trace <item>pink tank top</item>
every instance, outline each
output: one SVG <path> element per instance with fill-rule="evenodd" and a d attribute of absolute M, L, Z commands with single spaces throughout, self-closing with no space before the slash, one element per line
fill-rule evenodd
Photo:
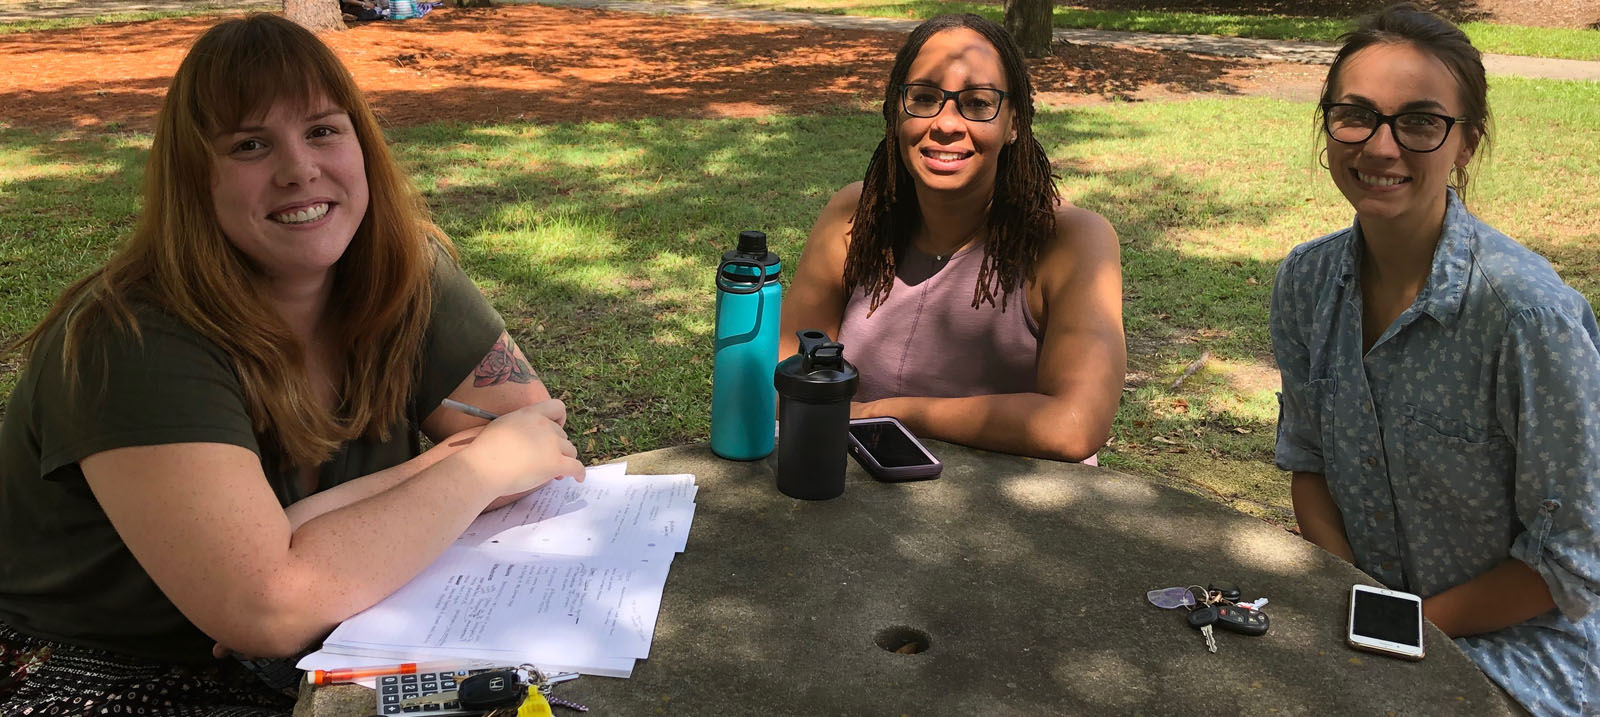
<path fill-rule="evenodd" d="M 984 254 L 978 241 L 943 260 L 908 246 L 896 256 L 896 277 L 887 300 L 868 317 L 869 300 L 858 287 L 847 300 L 838 339 L 843 344 L 845 358 L 858 368 L 860 380 L 854 401 L 863 402 L 898 396 L 941 397 L 1036 392 L 1036 368 L 1041 331 L 1028 310 L 1025 290 L 1013 290 L 1005 310 L 985 302 L 978 308 L 972 308 L 973 293 Z"/>

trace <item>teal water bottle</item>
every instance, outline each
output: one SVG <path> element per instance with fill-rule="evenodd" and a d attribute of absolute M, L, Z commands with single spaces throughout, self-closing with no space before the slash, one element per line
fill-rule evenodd
<path fill-rule="evenodd" d="M 772 377 L 777 364 L 781 294 L 779 256 L 768 251 L 766 234 L 758 231 L 741 231 L 737 249 L 724 254 L 716 272 L 715 334 L 711 420 L 711 448 L 716 455 L 733 460 L 756 460 L 773 452 L 777 397 Z"/>

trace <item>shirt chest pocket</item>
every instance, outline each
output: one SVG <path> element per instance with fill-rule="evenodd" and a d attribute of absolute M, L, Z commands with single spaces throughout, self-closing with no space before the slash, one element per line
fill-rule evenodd
<path fill-rule="evenodd" d="M 1512 514 L 1512 498 L 1514 450 L 1503 437 L 1460 421 L 1445 418 L 1413 405 L 1405 405 L 1401 416 L 1403 465 L 1413 493 L 1418 501 L 1440 515 L 1493 525 L 1505 524 Z"/>

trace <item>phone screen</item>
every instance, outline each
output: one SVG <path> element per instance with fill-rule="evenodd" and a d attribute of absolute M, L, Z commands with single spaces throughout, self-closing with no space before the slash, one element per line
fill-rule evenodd
<path fill-rule="evenodd" d="M 879 464 L 886 468 L 894 468 L 923 465 L 928 465 L 932 463 L 907 434 L 891 421 L 852 423 L 849 427 L 850 432 L 866 451 L 870 453 Z"/>
<path fill-rule="evenodd" d="M 1354 595 L 1352 613 L 1352 632 L 1357 635 L 1420 648 L 1421 642 L 1421 627 L 1417 602 L 1409 599 L 1358 590 Z"/>

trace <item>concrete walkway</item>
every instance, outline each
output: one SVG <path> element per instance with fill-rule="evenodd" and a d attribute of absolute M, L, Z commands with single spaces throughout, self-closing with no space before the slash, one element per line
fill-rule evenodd
<path fill-rule="evenodd" d="M 1053 32 L 1056 40 L 1092 45 L 1110 45 L 1323 65 L 1330 63 L 1337 47 L 1332 44 L 1194 35 L 1173 35 L 1085 29 L 1058 29 Z M 537 4 L 651 14 L 687 14 L 726 20 L 847 29 L 907 32 L 918 24 L 918 20 L 797 13 L 733 7 L 709 3 L 667 3 L 632 0 L 498 0 L 506 4 Z M 0 0 L 0 22 L 59 17 L 83 17 L 113 13 L 192 10 L 273 10 L 281 8 L 281 0 Z M 1554 79 L 1600 81 L 1600 62 L 1527 57 L 1489 54 L 1483 57 L 1488 74 Z"/>

